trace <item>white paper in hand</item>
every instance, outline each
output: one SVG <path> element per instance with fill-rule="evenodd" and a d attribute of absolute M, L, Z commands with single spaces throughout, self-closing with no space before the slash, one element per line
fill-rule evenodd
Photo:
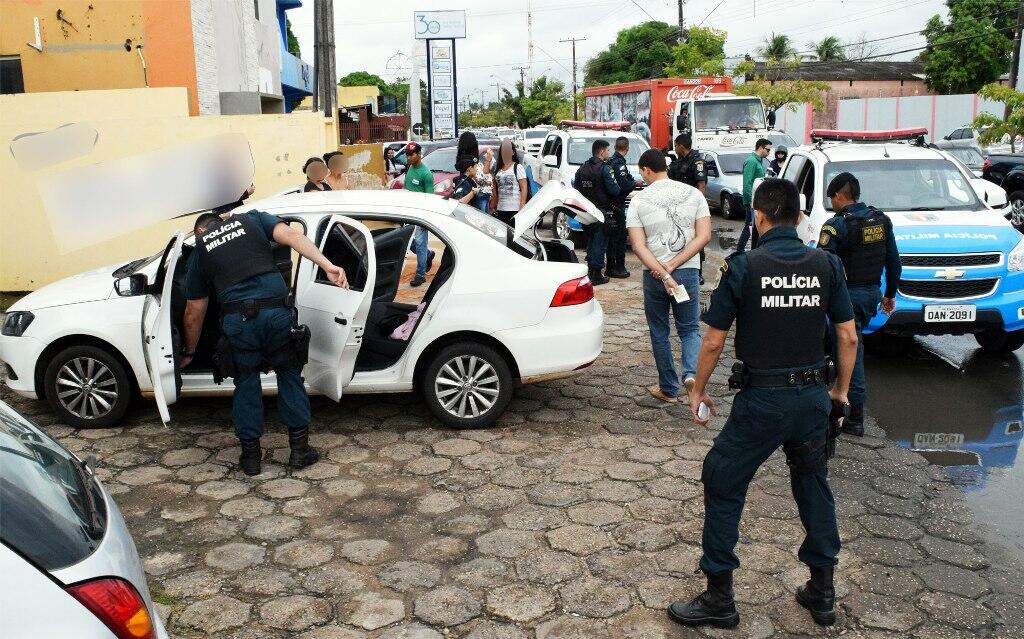
<path fill-rule="evenodd" d="M 677 303 L 682 303 L 690 300 L 690 298 L 684 286 L 677 284 L 672 290 L 673 297 Z"/>
<path fill-rule="evenodd" d="M 698 419 L 703 422 L 707 421 L 710 417 L 710 410 L 708 406 L 703 402 L 701 402 L 698 407 L 697 414 Z"/>

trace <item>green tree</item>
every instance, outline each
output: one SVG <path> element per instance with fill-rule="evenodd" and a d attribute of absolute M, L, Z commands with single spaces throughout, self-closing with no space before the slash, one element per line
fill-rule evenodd
<path fill-rule="evenodd" d="M 757 53 L 766 60 L 772 60 L 779 61 L 791 58 L 796 54 L 796 50 L 789 35 L 772 33 L 763 40 L 762 46 L 758 48 Z"/>
<path fill-rule="evenodd" d="M 725 56 L 724 47 L 727 36 L 726 32 L 718 29 L 695 26 L 689 29 L 686 41 L 675 46 L 672 50 L 673 60 L 665 66 L 665 73 L 670 77 L 681 77 L 711 75 L 723 75 L 725 71 Z"/>
<path fill-rule="evenodd" d="M 584 81 L 586 86 L 591 86 L 634 81 L 654 77 L 663 77 L 665 66 L 673 61 L 672 48 L 679 42 L 677 26 L 658 21 L 648 21 L 618 32 L 615 42 L 586 63 Z"/>
<path fill-rule="evenodd" d="M 838 38 L 834 36 L 827 36 L 817 43 L 813 42 L 808 43 L 808 48 L 813 50 L 818 61 L 824 62 L 839 61 L 846 59 L 843 46 Z"/>
<path fill-rule="evenodd" d="M 1017 0 L 946 0 L 950 20 L 947 24 L 937 15 L 931 17 L 924 30 L 928 46 L 923 56 L 925 63 L 925 82 L 929 89 L 941 94 L 973 93 L 1008 70 L 1011 58 L 1013 29 L 1016 21 Z"/>
<path fill-rule="evenodd" d="M 1009 115 L 1005 119 L 989 113 L 981 113 L 973 120 L 973 127 L 985 129 L 979 137 L 979 142 L 987 145 L 1001 140 L 1008 136 L 1012 152 L 1016 152 L 1017 140 L 1024 136 L 1024 93 L 1007 86 L 992 83 L 984 86 L 978 91 L 978 95 L 984 99 L 1003 102 L 1006 106 Z"/>
<path fill-rule="evenodd" d="M 390 86 L 384 79 L 377 75 L 364 71 L 356 71 L 348 74 L 339 79 L 338 84 L 345 87 L 358 86 L 376 86 L 380 89 L 381 93 L 389 95 Z"/>
<path fill-rule="evenodd" d="M 526 128 L 542 124 L 553 124 L 560 113 L 564 112 L 566 103 L 571 107 L 571 101 L 565 90 L 565 84 L 558 80 L 542 76 L 534 80 L 527 94 L 522 81 L 516 83 L 514 94 L 506 89 L 503 93 L 501 104 L 511 115 L 516 124 L 521 128 Z"/>
<path fill-rule="evenodd" d="M 287 48 L 288 52 L 297 57 L 301 58 L 300 43 L 293 33 L 291 26 L 290 19 L 286 17 L 286 28 Z"/>

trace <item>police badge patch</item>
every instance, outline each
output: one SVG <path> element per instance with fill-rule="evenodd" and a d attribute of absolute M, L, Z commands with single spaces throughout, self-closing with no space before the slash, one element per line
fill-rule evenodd
<path fill-rule="evenodd" d="M 829 244 L 832 238 L 836 236 L 837 232 L 835 228 L 829 225 L 822 226 L 822 228 L 818 244 L 820 246 L 825 246 Z"/>
<path fill-rule="evenodd" d="M 717 275 L 714 290 L 718 289 L 721 283 L 723 278 L 728 271 L 729 267 L 728 261 L 723 261 Z"/>
<path fill-rule="evenodd" d="M 703 173 L 705 169 L 705 162 L 702 160 L 698 160 L 693 163 L 697 172 Z"/>

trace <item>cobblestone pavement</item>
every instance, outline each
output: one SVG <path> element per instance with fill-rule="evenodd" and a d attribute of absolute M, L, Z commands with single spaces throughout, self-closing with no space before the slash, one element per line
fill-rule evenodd
<path fill-rule="evenodd" d="M 656 381 L 636 276 L 600 289 L 607 316 L 605 353 L 583 377 L 520 388 L 500 424 L 491 430 L 457 432 L 440 428 L 412 395 L 347 398 L 340 404 L 314 399 L 313 441 L 324 453 L 324 461 L 299 473 L 286 471 L 287 441 L 281 426 L 272 422 L 264 442 L 274 456 L 261 476 L 249 479 L 232 469 L 238 454 L 227 399 L 182 401 L 171 409 L 175 420 L 167 430 L 147 402 L 133 410 L 124 428 L 76 431 L 57 424 L 42 403 L 12 400 L 75 452 L 96 454 L 105 486 L 116 496 L 144 559 L 153 592 L 175 636 L 328 639 L 521 639 L 619 639 L 700 636 L 777 637 L 845 634 L 852 637 L 1021 637 L 1024 630 L 1021 568 L 1010 564 L 1009 554 L 981 542 L 959 491 L 919 456 L 876 437 L 842 441 L 831 471 L 844 545 L 837 584 L 841 600 L 838 626 L 826 631 L 815 626 L 792 596 L 807 574 L 794 555 L 803 536 L 781 453 L 766 463 L 751 487 L 738 550 L 743 566 L 735 577 L 742 622 L 737 631 L 687 630 L 668 622 L 663 609 L 673 599 L 693 596 L 703 584 L 695 573 L 702 522 L 701 461 L 725 416 L 714 419 L 711 431 L 695 427 L 682 406 L 667 407 L 648 397 L 645 388 Z M 712 393 L 726 398 L 726 360 L 713 379 Z"/>

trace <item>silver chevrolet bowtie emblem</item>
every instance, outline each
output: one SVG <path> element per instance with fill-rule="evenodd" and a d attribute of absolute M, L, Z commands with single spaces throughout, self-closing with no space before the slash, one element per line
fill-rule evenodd
<path fill-rule="evenodd" d="M 944 279 L 950 281 L 963 277 L 966 273 L 966 271 L 953 268 L 949 268 L 944 270 L 936 271 L 934 277 Z"/>

